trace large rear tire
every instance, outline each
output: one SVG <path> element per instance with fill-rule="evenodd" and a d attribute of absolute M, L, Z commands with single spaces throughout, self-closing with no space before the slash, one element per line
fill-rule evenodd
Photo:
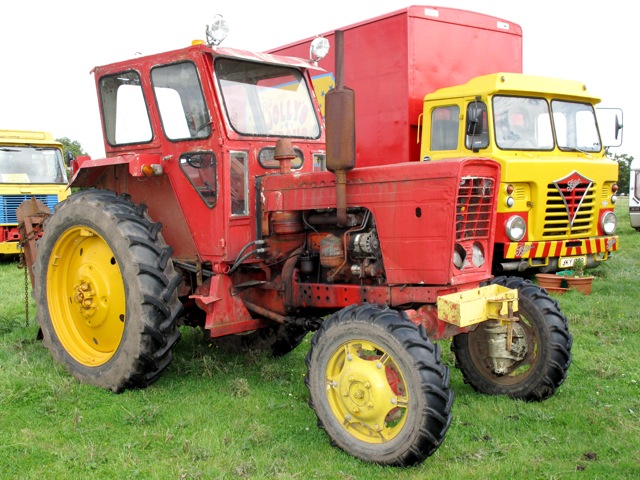
<path fill-rule="evenodd" d="M 57 205 L 55 211 L 44 226 L 44 236 L 37 242 L 38 250 L 34 271 L 36 282 L 34 293 L 43 340 L 55 360 L 62 364 L 80 381 L 119 392 L 127 388 L 143 388 L 153 383 L 172 360 L 172 348 L 180 337 L 176 322 L 182 306 L 177 297 L 177 289 L 180 279 L 171 262 L 171 248 L 166 245 L 160 233 L 161 224 L 150 222 L 144 206 L 136 206 L 127 198 L 106 190 L 88 190 L 73 194 L 65 201 Z"/>
<path fill-rule="evenodd" d="M 311 341 L 311 348 L 306 358 L 308 371 L 305 379 L 310 395 L 309 404 L 316 412 L 319 427 L 326 431 L 333 445 L 360 459 L 381 464 L 403 466 L 419 463 L 434 452 L 442 442 L 450 424 L 453 393 L 449 388 L 449 370 L 441 361 L 439 347 L 428 340 L 424 328 L 416 326 L 397 311 L 368 305 L 347 307 L 326 319 Z"/>
<path fill-rule="evenodd" d="M 457 335 L 453 339 L 451 348 L 455 355 L 456 365 L 461 371 L 465 382 L 479 392 L 494 395 L 506 395 L 510 397 L 527 401 L 540 401 L 550 397 L 565 380 L 572 358 L 571 353 L 572 337 L 569 332 L 567 319 L 560 310 L 558 303 L 549 296 L 545 290 L 527 280 L 516 277 L 497 277 L 489 282 L 518 290 L 518 313 L 519 321 L 514 323 L 512 349 L 497 357 L 490 354 L 491 349 L 496 349 L 495 345 L 504 344 L 506 337 L 504 328 L 491 321 L 482 323 L 472 332 Z"/>

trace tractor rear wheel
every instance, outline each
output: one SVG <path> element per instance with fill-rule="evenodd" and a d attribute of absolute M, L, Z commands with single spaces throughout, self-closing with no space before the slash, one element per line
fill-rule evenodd
<path fill-rule="evenodd" d="M 507 328 L 494 321 L 483 322 L 472 332 L 457 335 L 453 339 L 451 348 L 455 355 L 456 365 L 461 371 L 465 381 L 477 391 L 492 395 L 503 395 L 527 401 L 539 401 L 550 397 L 565 380 L 571 361 L 572 336 L 569 332 L 567 319 L 562 313 L 557 303 L 543 289 L 527 280 L 516 277 L 499 277 L 491 280 L 491 284 L 498 284 L 518 290 L 518 310 L 515 315 L 520 319 L 513 324 L 512 344 L 510 351 L 506 346 Z"/>
<path fill-rule="evenodd" d="M 326 431 L 333 445 L 360 459 L 381 464 L 403 466 L 419 463 L 434 452 L 441 443 L 450 424 L 453 393 L 449 388 L 449 370 L 441 361 L 439 347 L 428 340 L 424 328 L 416 326 L 397 311 L 370 305 L 348 307 L 327 318 L 313 337 L 306 361 L 308 371 L 305 380 L 310 393 L 309 403 L 317 415 L 319 427 Z"/>
<path fill-rule="evenodd" d="M 160 233 L 161 224 L 150 222 L 144 206 L 136 206 L 125 197 L 106 190 L 88 190 L 76 193 L 58 205 L 44 227 L 44 235 L 38 242 L 38 254 L 34 269 L 36 282 L 34 292 L 44 343 L 56 361 L 62 364 L 80 381 L 119 392 L 127 388 L 142 388 L 154 382 L 172 359 L 172 348 L 180 337 L 176 323 L 182 306 L 177 297 L 177 287 L 180 281 L 171 261 L 171 248 L 166 245 Z"/>

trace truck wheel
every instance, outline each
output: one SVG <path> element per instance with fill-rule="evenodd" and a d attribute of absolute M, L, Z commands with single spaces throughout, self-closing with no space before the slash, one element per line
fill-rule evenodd
<path fill-rule="evenodd" d="M 461 370 L 465 382 L 481 393 L 493 395 L 503 395 L 527 401 L 539 401 L 550 397 L 565 380 L 571 361 L 572 336 L 569 332 L 567 319 L 561 312 L 557 302 L 538 286 L 525 279 L 514 277 L 500 277 L 490 280 L 491 284 L 498 284 L 518 290 L 519 297 L 516 315 L 520 320 L 513 325 L 512 348 L 508 352 L 506 348 L 506 328 L 493 321 L 484 322 L 471 332 L 453 337 L 451 348 L 455 355 L 457 367 Z"/>
<path fill-rule="evenodd" d="M 310 393 L 309 405 L 314 409 L 318 419 L 318 426 L 326 431 L 333 445 L 360 459 L 386 465 L 404 466 L 419 463 L 434 452 L 441 443 L 450 424 L 453 393 L 449 388 L 449 370 L 441 361 L 439 347 L 428 340 L 424 328 L 416 326 L 398 312 L 387 308 L 366 305 L 348 307 L 330 316 L 312 338 L 310 350 L 306 358 L 307 372 L 305 383 Z"/>
<path fill-rule="evenodd" d="M 34 292 L 44 343 L 56 361 L 60 362 L 80 381 L 119 392 L 124 389 L 146 387 L 156 380 L 172 359 L 171 349 L 181 336 L 175 322 L 182 307 L 176 294 L 180 279 L 171 262 L 171 248 L 166 246 L 160 232 L 161 225 L 150 221 L 143 206 L 136 206 L 126 198 L 106 190 L 88 190 L 74 194 L 58 205 L 44 227 L 44 235 L 38 242 L 38 252 L 34 270 L 36 282 Z"/>

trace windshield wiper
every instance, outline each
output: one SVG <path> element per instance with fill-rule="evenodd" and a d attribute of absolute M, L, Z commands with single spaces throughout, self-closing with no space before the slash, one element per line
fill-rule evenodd
<path fill-rule="evenodd" d="M 582 153 L 588 156 L 593 156 L 593 152 L 586 151 L 581 149 L 577 147 L 561 147 L 561 149 L 563 148 L 569 151 L 577 152 Z"/>

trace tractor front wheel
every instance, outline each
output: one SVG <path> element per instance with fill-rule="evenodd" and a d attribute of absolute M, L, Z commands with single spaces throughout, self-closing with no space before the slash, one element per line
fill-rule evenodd
<path fill-rule="evenodd" d="M 439 347 L 429 341 L 423 328 L 416 326 L 395 310 L 367 305 L 347 307 L 327 318 L 313 337 L 306 361 L 308 370 L 305 381 L 310 393 L 309 405 L 315 410 L 319 426 L 327 432 L 332 444 L 363 460 L 386 465 L 404 466 L 419 463 L 434 452 L 441 443 L 450 424 L 453 394 L 449 387 L 449 370 L 441 361 Z"/>
<path fill-rule="evenodd" d="M 490 282 L 518 290 L 518 321 L 513 323 L 510 348 L 507 339 L 508 327 L 496 321 L 489 321 L 479 324 L 474 331 L 454 336 L 451 348 L 455 355 L 456 365 L 461 371 L 466 382 L 479 392 L 494 395 L 503 395 L 527 401 L 539 401 L 550 397 L 565 380 L 571 361 L 572 336 L 569 332 L 567 319 L 562 313 L 557 303 L 543 289 L 527 280 L 516 277 L 497 277 Z"/>
<path fill-rule="evenodd" d="M 44 235 L 38 242 L 38 254 L 34 269 L 36 281 L 34 291 L 44 343 L 56 361 L 62 364 L 80 381 L 119 392 L 126 388 L 144 387 L 154 382 L 172 359 L 171 349 L 180 337 L 176 322 L 181 306 L 176 291 L 180 280 L 171 263 L 171 249 L 164 242 L 160 233 L 160 224 L 150 222 L 143 206 L 136 206 L 126 198 L 106 190 L 88 190 L 76 193 L 60 204 L 44 226 Z"/>

